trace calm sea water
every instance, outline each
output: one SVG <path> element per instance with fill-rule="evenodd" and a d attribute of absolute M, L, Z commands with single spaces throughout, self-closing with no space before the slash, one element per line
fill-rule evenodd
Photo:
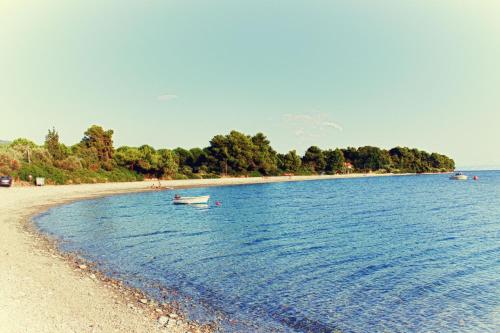
<path fill-rule="evenodd" d="M 210 194 L 213 199 L 208 208 L 171 205 L 172 191 L 123 195 L 78 202 L 52 209 L 34 219 L 41 230 L 60 239 L 63 250 L 77 253 L 95 262 L 109 275 L 120 278 L 159 297 L 158 284 L 172 290 L 166 297 L 180 301 L 192 319 L 203 321 L 222 315 L 222 330 L 228 332 L 330 332 L 337 329 L 343 332 L 500 332 L 500 172 L 476 172 L 480 181 L 450 181 L 447 175 L 432 175 L 331 180 L 179 190 L 182 195 Z M 213 205 L 214 199 L 222 202 L 221 208 Z"/>

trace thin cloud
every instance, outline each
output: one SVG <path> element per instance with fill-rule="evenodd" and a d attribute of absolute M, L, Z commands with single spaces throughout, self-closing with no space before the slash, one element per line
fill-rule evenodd
<path fill-rule="evenodd" d="M 321 124 L 325 127 L 328 127 L 339 130 L 339 131 L 343 131 L 343 127 L 340 125 L 334 122 L 330 121 L 326 121 Z"/>
<path fill-rule="evenodd" d="M 158 96 L 157 99 L 160 101 L 168 101 L 179 98 L 178 97 L 178 96 L 174 94 L 166 93 L 168 94 L 163 94 Z"/>
<path fill-rule="evenodd" d="M 283 116 L 286 124 L 293 132 L 296 136 L 305 139 L 324 137 L 332 131 L 343 131 L 343 127 L 337 122 L 330 118 L 329 114 L 318 112 L 310 112 L 312 113 L 294 114 L 286 114 Z"/>

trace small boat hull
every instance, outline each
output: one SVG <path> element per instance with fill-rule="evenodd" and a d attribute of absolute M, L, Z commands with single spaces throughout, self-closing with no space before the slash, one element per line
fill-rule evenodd
<path fill-rule="evenodd" d="M 199 196 L 195 197 L 184 197 L 174 198 L 173 200 L 173 204 L 187 205 L 192 204 L 206 204 L 210 198 L 210 196 Z"/>
<path fill-rule="evenodd" d="M 468 178 L 468 176 L 464 175 L 453 175 L 455 176 L 451 176 L 450 179 L 453 180 L 467 180 Z"/>

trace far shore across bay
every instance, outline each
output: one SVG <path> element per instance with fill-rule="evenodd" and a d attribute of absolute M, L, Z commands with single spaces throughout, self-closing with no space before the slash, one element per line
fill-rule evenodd
<path fill-rule="evenodd" d="M 124 183 L 109 183 L 53 186 L 0 188 L 0 280 L 0 332 L 170 332 L 203 331 L 198 327 L 191 327 L 181 320 L 182 314 L 173 313 L 167 304 L 156 304 L 146 297 L 110 282 L 103 276 L 91 270 L 89 265 L 79 264 L 58 253 L 44 243 L 45 238 L 32 230 L 31 217 L 51 206 L 83 199 L 125 193 L 155 190 L 160 185 L 160 189 L 266 183 L 382 176 L 389 176 L 393 174 L 350 174 L 346 175 L 262 177 L 248 178 L 224 178 L 214 179 L 145 181 Z M 165 204 L 169 204 L 170 198 L 167 194 Z"/>

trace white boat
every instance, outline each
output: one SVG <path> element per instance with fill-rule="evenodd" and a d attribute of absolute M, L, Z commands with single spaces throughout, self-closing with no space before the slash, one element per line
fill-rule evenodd
<path fill-rule="evenodd" d="M 210 197 L 209 195 L 205 196 L 185 197 L 176 195 L 173 199 L 173 203 L 176 204 L 206 204 L 208 201 Z"/>
<path fill-rule="evenodd" d="M 450 177 L 451 180 L 467 180 L 468 178 L 468 176 L 463 174 L 460 172 L 456 173 L 455 175 L 451 176 Z"/>

